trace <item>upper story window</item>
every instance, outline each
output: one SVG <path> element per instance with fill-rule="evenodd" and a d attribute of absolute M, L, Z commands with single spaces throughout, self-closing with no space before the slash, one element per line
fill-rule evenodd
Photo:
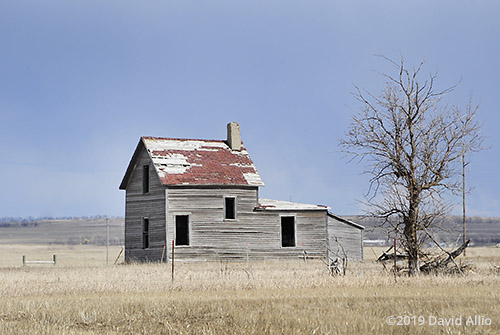
<path fill-rule="evenodd" d="M 142 178 L 143 184 L 143 193 L 149 193 L 149 165 L 144 165 L 143 168 L 143 180 Z"/>
<path fill-rule="evenodd" d="M 236 198 L 234 197 L 225 197 L 224 212 L 225 213 L 224 216 L 225 219 L 232 220 L 236 219 Z"/>

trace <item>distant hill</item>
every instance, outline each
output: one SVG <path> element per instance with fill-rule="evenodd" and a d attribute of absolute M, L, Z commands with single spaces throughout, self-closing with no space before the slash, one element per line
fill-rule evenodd
<path fill-rule="evenodd" d="M 467 217 L 466 222 L 466 237 L 471 240 L 471 245 L 480 246 L 488 246 L 500 243 L 500 218 L 482 217 Z M 393 235 L 389 226 L 385 227 L 379 227 L 382 221 L 372 217 L 360 216 L 349 216 L 348 219 L 365 226 L 364 237 L 365 245 L 389 245 L 392 241 Z M 462 241 L 462 232 L 463 228 L 461 216 L 448 216 L 439 229 L 435 229 L 434 233 L 438 240 L 445 245 L 452 246 Z"/>
<path fill-rule="evenodd" d="M 84 244 L 106 245 L 106 228 L 107 222 L 105 216 L 95 216 L 97 217 L 75 218 L 29 218 L 25 219 L 17 218 L 0 218 L 0 244 L 67 244 L 71 245 Z M 124 218 L 109 218 L 109 243 L 112 245 L 120 245 L 124 243 Z"/>
<path fill-rule="evenodd" d="M 71 245 L 84 244 L 104 245 L 106 241 L 106 217 L 102 216 L 80 218 L 0 218 L 0 244 L 67 244 Z M 467 217 L 467 238 L 471 240 L 472 245 L 481 246 L 495 245 L 500 243 L 500 218 L 478 217 Z M 365 245 L 388 245 L 393 242 L 387 238 L 393 236 L 388 227 L 378 227 L 381 222 L 374 217 L 359 216 L 344 216 L 345 218 L 365 226 L 364 235 Z M 446 245 L 453 245 L 461 241 L 462 231 L 462 216 L 450 216 L 436 233 L 437 239 Z M 109 218 L 110 236 L 110 245 L 122 245 L 124 241 L 124 218 Z"/>

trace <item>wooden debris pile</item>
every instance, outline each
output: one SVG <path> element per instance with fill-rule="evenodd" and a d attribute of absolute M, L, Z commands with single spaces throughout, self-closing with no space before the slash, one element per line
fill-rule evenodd
<path fill-rule="evenodd" d="M 409 257 L 405 254 L 398 253 L 396 250 L 396 253 L 391 253 L 391 251 L 393 248 L 393 246 L 392 245 L 389 249 L 384 252 L 381 256 L 377 258 L 376 262 L 383 263 L 387 262 L 388 261 L 394 261 L 395 256 L 396 257 L 396 261 L 404 260 L 408 258 Z"/>
<path fill-rule="evenodd" d="M 444 255 L 439 256 L 432 260 L 426 263 L 420 267 L 420 272 L 426 274 L 449 273 L 447 274 L 458 273 L 463 274 L 467 267 L 471 267 L 467 263 L 462 266 L 457 264 L 455 260 L 467 247 L 471 240 L 467 240 L 467 241 L 454 251 L 450 253 L 443 249 Z M 455 266 L 451 268 L 449 266 L 451 263 Z"/>
<path fill-rule="evenodd" d="M 336 258 L 336 259 L 332 261 L 328 267 L 329 268 L 329 272 L 333 275 L 340 275 L 344 276 L 345 275 L 346 261 L 347 260 L 343 259 Z"/>
<path fill-rule="evenodd" d="M 323 262 L 327 267 L 327 269 L 330 275 L 335 276 L 345 276 L 346 272 L 347 264 L 347 258 L 340 258 L 338 257 L 334 259 L 329 259 L 328 263 L 324 261 Z"/>
<path fill-rule="evenodd" d="M 457 264 L 455 259 L 462 254 L 464 250 L 468 247 L 470 240 L 468 240 L 454 251 L 449 252 L 442 248 L 436 243 L 442 251 L 441 255 L 432 258 L 426 261 L 419 269 L 422 274 L 458 274 L 473 273 L 476 269 L 473 263 L 469 261 L 464 263 Z M 399 252 L 392 246 L 379 256 L 375 262 L 380 263 L 384 266 L 384 269 L 388 270 L 386 263 L 389 262 L 394 262 L 394 265 L 390 271 L 403 272 L 407 272 L 407 266 L 403 266 L 396 264 L 407 259 L 408 255 Z M 500 266 L 499 271 L 500 274 Z"/>
<path fill-rule="evenodd" d="M 376 263 L 381 263 L 384 268 L 384 270 L 394 272 L 398 273 L 407 271 L 407 268 L 403 265 L 399 265 L 397 264 L 407 260 L 408 256 L 402 253 L 396 249 L 394 249 L 394 246 L 391 246 L 377 258 Z M 395 266 L 389 266 L 389 270 L 385 263 L 393 263 Z M 372 252 L 376 255 L 372 248 Z"/>
<path fill-rule="evenodd" d="M 338 241 L 335 236 L 335 240 L 339 248 L 335 251 L 327 247 L 328 254 L 327 258 L 328 262 L 322 260 L 324 264 L 325 264 L 330 275 L 335 276 L 346 276 L 346 271 L 348 264 L 348 258 L 344 248 Z"/>

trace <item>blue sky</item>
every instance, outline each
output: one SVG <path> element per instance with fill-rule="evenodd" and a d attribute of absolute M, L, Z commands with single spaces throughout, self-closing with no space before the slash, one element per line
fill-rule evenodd
<path fill-rule="evenodd" d="M 124 193 L 118 187 L 140 136 L 144 135 L 189 138 L 225 139 L 225 126 L 230 121 L 240 122 L 243 139 L 266 185 L 260 192 L 263 197 L 309 203 L 329 204 L 337 214 L 360 214 L 362 199 L 368 188 L 368 176 L 362 174 L 363 164 L 348 163 L 336 146 L 358 105 L 351 93 L 355 84 L 375 92 L 385 83 L 377 72 L 391 72 L 390 65 L 373 54 L 382 54 L 398 60 L 402 53 L 410 66 L 425 58 L 427 72 L 439 71 L 438 86 L 444 88 L 461 80 L 459 87 L 446 98 L 450 104 L 465 104 L 471 94 L 480 105 L 479 118 L 484 121 L 483 133 L 491 149 L 472 156 L 468 172 L 468 183 L 475 188 L 467 200 L 470 215 L 500 216 L 498 166 L 500 162 L 498 93 L 500 48 L 500 3 L 496 1 L 321 1 L 87 1 L 3 1 L 0 5 L 0 207 L 0 216 L 70 216 L 102 214 L 124 215 Z"/>

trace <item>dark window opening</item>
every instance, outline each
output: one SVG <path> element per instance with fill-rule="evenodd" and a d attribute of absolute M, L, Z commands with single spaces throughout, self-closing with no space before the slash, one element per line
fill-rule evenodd
<path fill-rule="evenodd" d="M 148 193 L 149 191 L 149 165 L 144 165 L 143 168 L 143 193 Z"/>
<path fill-rule="evenodd" d="M 143 218 L 142 227 L 142 239 L 143 249 L 145 249 L 149 248 L 149 218 Z"/>
<path fill-rule="evenodd" d="M 225 219 L 235 219 L 236 217 L 236 199 L 232 197 L 226 197 L 225 200 Z"/>
<path fill-rule="evenodd" d="M 189 216 L 187 215 L 179 215 L 175 217 L 175 245 L 178 246 L 185 245 L 189 245 Z"/>
<path fill-rule="evenodd" d="M 296 246 L 295 239 L 295 218 L 293 217 L 281 217 L 281 237 L 282 247 L 294 247 Z"/>

